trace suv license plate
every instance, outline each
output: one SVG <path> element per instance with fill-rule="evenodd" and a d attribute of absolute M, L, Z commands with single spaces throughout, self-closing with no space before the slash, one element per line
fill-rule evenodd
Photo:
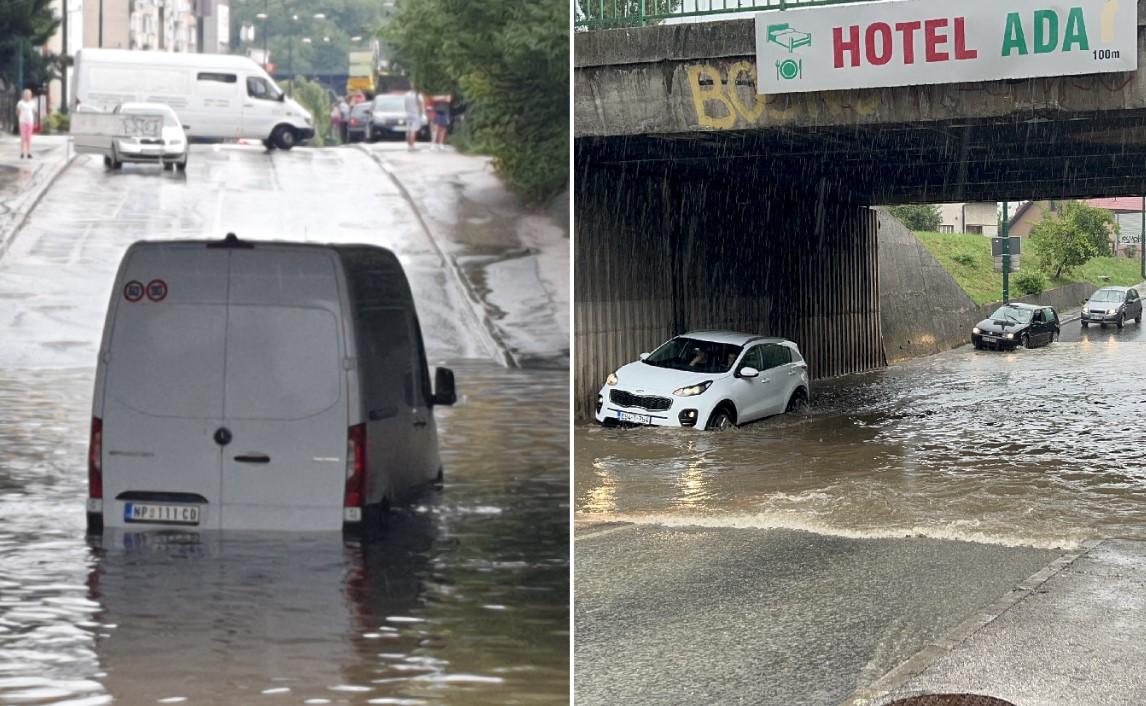
<path fill-rule="evenodd" d="M 651 416 L 645 415 L 635 414 L 621 411 L 617 411 L 617 418 L 621 421 L 643 424 L 651 424 Z"/>
<path fill-rule="evenodd" d="M 198 525 L 200 521 L 200 506 L 194 505 L 156 504 L 127 502 L 124 507 L 124 522 L 149 523 L 191 525 Z"/>

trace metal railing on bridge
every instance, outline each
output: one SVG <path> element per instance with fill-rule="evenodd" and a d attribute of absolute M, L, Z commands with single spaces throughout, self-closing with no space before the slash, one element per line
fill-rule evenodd
<path fill-rule="evenodd" d="M 683 22 L 715 19 L 723 15 L 729 18 L 736 13 L 782 10 L 797 7 L 848 4 L 874 0 L 573 0 L 574 24 L 577 30 L 587 30 L 643 26 L 672 22 Z"/>

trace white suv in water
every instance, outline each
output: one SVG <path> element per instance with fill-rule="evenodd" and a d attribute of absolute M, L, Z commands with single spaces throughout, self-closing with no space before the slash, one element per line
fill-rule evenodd
<path fill-rule="evenodd" d="M 671 339 L 652 352 L 610 374 L 598 396 L 595 419 L 602 424 L 635 424 L 659 426 L 692 427 L 719 430 L 797 408 L 810 400 L 807 366 L 795 343 L 789 340 L 727 331 L 694 331 Z"/>

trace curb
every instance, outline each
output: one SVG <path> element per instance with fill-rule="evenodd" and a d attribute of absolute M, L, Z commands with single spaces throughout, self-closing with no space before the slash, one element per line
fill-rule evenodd
<path fill-rule="evenodd" d="M 477 320 L 480 329 L 485 333 L 492 350 L 501 363 L 507 367 L 520 367 L 520 362 L 498 332 L 483 303 L 454 257 L 446 251 L 422 214 L 418 204 L 387 163 L 375 153 L 360 143 L 354 143 L 354 147 L 365 154 L 375 162 L 390 179 L 410 206 L 423 231 L 439 256 L 447 265 L 448 269 L 457 283 L 465 293 L 470 304 L 471 312 Z"/>
<path fill-rule="evenodd" d="M 1016 586 L 1008 593 L 989 605 L 977 611 L 939 639 L 932 641 L 912 656 L 868 686 L 858 689 L 839 706 L 874 706 L 924 672 L 938 660 L 964 641 L 1036 591 L 1051 578 L 1101 544 L 1103 540 L 1090 540 L 1083 543 L 1079 549 L 1064 554 Z"/>
<path fill-rule="evenodd" d="M 46 193 L 59 177 L 75 159 L 78 155 L 71 151 L 70 141 L 64 146 L 68 156 L 54 167 L 47 167 L 47 175 L 41 178 L 38 173 L 27 191 L 16 199 L 16 205 L 8 214 L 7 224 L 0 225 L 0 259 L 5 255 L 16 235 L 26 224 L 31 214 L 36 208 Z"/>

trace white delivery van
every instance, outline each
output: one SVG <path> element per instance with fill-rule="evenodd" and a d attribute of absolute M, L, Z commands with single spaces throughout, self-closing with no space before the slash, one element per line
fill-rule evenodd
<path fill-rule="evenodd" d="M 432 390 L 417 315 L 403 268 L 391 251 L 376 247 L 241 241 L 230 234 L 222 241 L 137 242 L 128 249 L 119 269 L 109 305 L 96 373 L 89 464 L 88 529 L 96 533 L 108 527 L 315 531 L 374 527 L 390 504 L 442 477 L 433 407 L 455 403 L 453 372 L 439 367 Z"/>
<path fill-rule="evenodd" d="M 119 104 L 131 102 L 163 103 L 174 109 L 192 139 L 259 139 L 268 148 L 288 149 L 315 135 L 313 115 L 281 91 L 267 73 L 251 59 L 242 56 L 84 48 L 77 51 L 74 64 L 75 102 L 73 110 L 82 105 L 109 113 Z"/>

